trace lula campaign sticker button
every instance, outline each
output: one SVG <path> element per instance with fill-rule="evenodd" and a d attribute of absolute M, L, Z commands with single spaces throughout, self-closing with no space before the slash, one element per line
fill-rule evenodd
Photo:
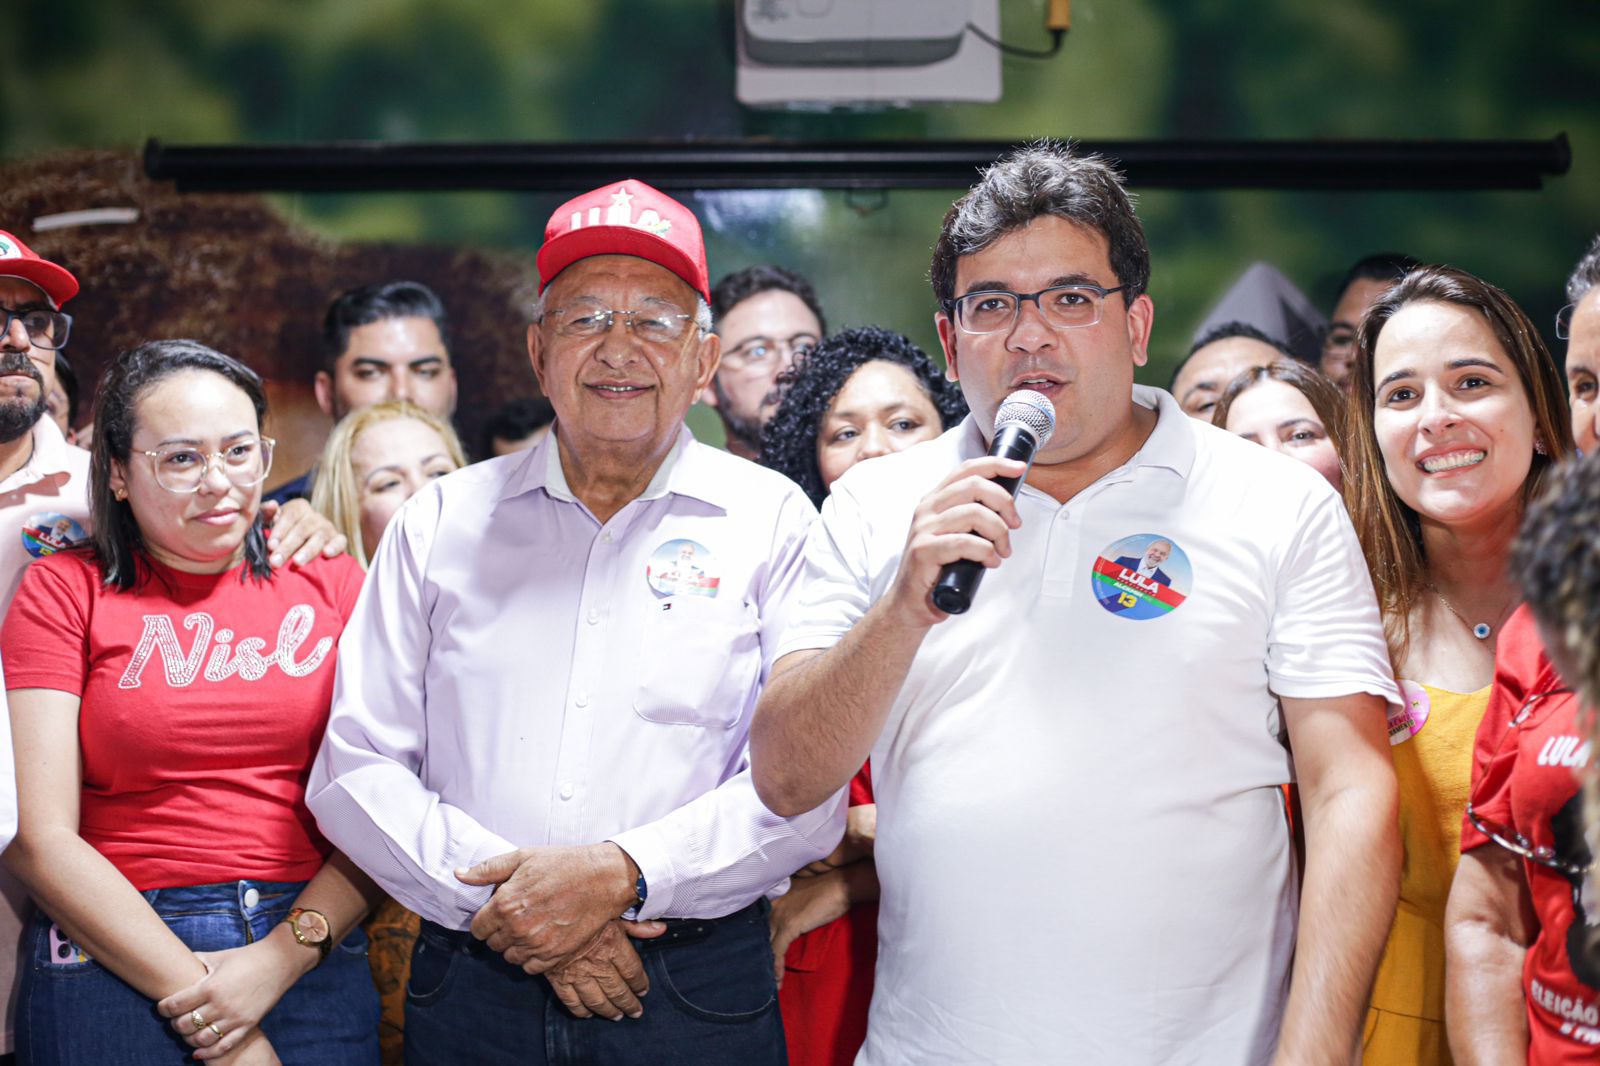
<path fill-rule="evenodd" d="M 1104 609 L 1123 618 L 1141 620 L 1163 617 L 1185 603 L 1192 587 L 1193 571 L 1187 555 L 1172 538 L 1157 533 L 1142 533 L 1119 539 L 1101 551 L 1092 564 L 1092 585 L 1097 600 Z"/>
<path fill-rule="evenodd" d="M 43 512 L 28 517 L 23 524 L 21 536 L 24 547 L 33 558 L 41 558 L 86 542 L 89 537 L 81 525 L 69 516 L 52 512 Z"/>
<path fill-rule="evenodd" d="M 1391 746 L 1397 746 L 1409 740 L 1422 730 L 1431 712 L 1431 699 L 1426 689 L 1418 683 L 1402 679 L 1399 683 L 1402 698 L 1400 708 L 1390 707 L 1387 718 L 1388 735 Z"/>
<path fill-rule="evenodd" d="M 715 558 L 704 545 L 689 539 L 674 539 L 664 543 L 653 552 L 647 565 L 646 578 L 650 588 L 658 597 L 688 595 L 715 597 L 718 592 L 720 581 Z"/>

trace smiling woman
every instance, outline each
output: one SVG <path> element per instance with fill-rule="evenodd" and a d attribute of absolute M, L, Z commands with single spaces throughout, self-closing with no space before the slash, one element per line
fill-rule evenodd
<path fill-rule="evenodd" d="M 1526 506 L 1551 466 L 1574 452 L 1570 424 L 1557 366 L 1524 313 L 1499 289 L 1458 269 L 1433 265 L 1411 272 L 1371 308 L 1358 334 L 1349 434 L 1344 447 L 1346 498 L 1376 587 L 1405 704 L 1389 718 L 1389 737 L 1401 788 L 1401 827 L 1406 853 L 1399 905 L 1374 991 L 1366 1031 L 1366 1064 L 1428 1064 L 1449 1062 L 1443 1027 L 1444 905 L 1459 856 L 1460 829 L 1469 789 L 1473 738 L 1487 706 L 1498 632 L 1518 600 L 1506 563 Z"/>

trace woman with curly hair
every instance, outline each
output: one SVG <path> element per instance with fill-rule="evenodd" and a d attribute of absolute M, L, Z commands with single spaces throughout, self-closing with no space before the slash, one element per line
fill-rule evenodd
<path fill-rule="evenodd" d="M 1445 1033 L 1445 905 L 1459 856 L 1462 815 L 1469 798 L 1474 736 L 1489 704 L 1497 641 L 1520 596 L 1507 562 L 1527 503 L 1539 493 L 1548 469 L 1574 452 L 1563 382 L 1555 363 L 1527 316 L 1503 291 L 1457 268 L 1433 265 L 1412 271 L 1371 306 L 1359 327 L 1348 439 L 1343 450 L 1346 500 L 1378 595 L 1404 705 L 1390 713 L 1389 736 L 1401 793 L 1401 827 L 1405 856 L 1398 910 L 1374 987 L 1364 1041 L 1365 1063 L 1428 1066 L 1450 1062 Z"/>
<path fill-rule="evenodd" d="M 819 507 L 833 481 L 861 459 L 894 452 L 935 437 L 964 417 L 968 409 L 959 389 L 922 350 L 902 334 L 872 326 L 842 330 L 819 343 L 778 380 L 781 402 L 763 433 L 761 463 L 792 478 Z"/>
<path fill-rule="evenodd" d="M 1585 723 L 1600 703 L 1600 522 L 1600 454 L 1554 468 L 1543 496 L 1530 505 L 1510 561 L 1527 602 L 1509 619 L 1499 639 L 1493 694 L 1476 738 L 1471 796 L 1462 828 L 1462 857 L 1450 892 L 1447 916 L 1447 1017 L 1451 1049 L 1462 1063 L 1515 1061 L 1537 1064 L 1592 1062 L 1600 1027 L 1600 958 L 1592 949 L 1600 919 L 1590 883 L 1596 811 L 1586 808 L 1581 782 L 1594 786 L 1593 742 Z"/>
<path fill-rule="evenodd" d="M 860 461 L 934 439 L 965 416 L 967 409 L 959 389 L 920 348 L 903 335 L 874 326 L 836 332 L 805 353 L 779 381 L 781 402 L 763 435 L 762 462 L 794 479 L 819 506 L 838 477 Z M 795 874 L 789 892 L 773 904 L 772 939 L 790 1062 L 795 1066 L 832 1066 L 852 1063 L 864 1038 L 875 962 L 878 883 L 872 857 L 876 819 L 868 766 L 852 782 L 846 836 L 834 853 Z"/>

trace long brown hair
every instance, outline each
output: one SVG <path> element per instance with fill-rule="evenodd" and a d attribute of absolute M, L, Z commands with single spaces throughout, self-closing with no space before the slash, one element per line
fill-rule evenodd
<path fill-rule="evenodd" d="M 1382 608 L 1392 659 L 1398 668 L 1409 646 L 1409 616 L 1427 585 L 1427 565 L 1419 515 L 1399 498 L 1389 480 L 1373 427 L 1376 392 L 1373 351 L 1384 327 L 1403 307 L 1420 302 L 1444 303 L 1480 312 L 1518 375 L 1533 412 L 1537 441 L 1544 443 L 1544 453 L 1536 453 L 1523 487 L 1523 505 L 1537 494 L 1551 465 L 1573 455 L 1574 447 L 1564 386 L 1559 370 L 1539 334 L 1521 308 L 1502 290 L 1464 271 L 1435 264 L 1413 270 L 1369 308 L 1358 330 L 1346 440 L 1340 450 L 1346 472 L 1344 495 Z"/>

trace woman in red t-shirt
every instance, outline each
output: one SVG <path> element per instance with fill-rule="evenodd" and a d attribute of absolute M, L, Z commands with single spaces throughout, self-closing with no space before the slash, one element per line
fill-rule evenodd
<path fill-rule="evenodd" d="M 1596 1062 L 1600 1057 L 1600 958 L 1595 952 L 1600 910 L 1589 888 L 1592 862 L 1579 775 L 1592 773 L 1593 740 L 1580 725 L 1579 702 L 1600 702 L 1600 495 L 1600 454 L 1552 470 L 1548 494 L 1530 506 L 1511 559 L 1528 601 L 1509 620 L 1499 640 L 1493 694 L 1476 739 L 1470 803 L 1462 830 L 1462 855 L 1450 893 L 1446 917 L 1448 1034 L 1459 1062 L 1520 1062 L 1548 1066 Z"/>
<path fill-rule="evenodd" d="M 161 341 L 126 351 L 108 368 L 97 397 L 91 483 L 92 549 L 53 554 L 28 569 L 1 633 L 16 755 L 21 824 L 5 859 L 40 907 L 27 933 L 17 1026 L 19 1058 L 33 1064 L 176 1063 L 194 1057 L 224 1063 L 376 1063 L 376 1007 L 357 923 L 376 893 L 371 882 L 323 840 L 304 804 L 304 785 L 329 713 L 336 643 L 359 591 L 362 570 L 348 556 L 273 571 L 258 510 L 273 443 L 259 434 L 266 407 L 262 381 L 241 363 L 192 341 Z"/>

